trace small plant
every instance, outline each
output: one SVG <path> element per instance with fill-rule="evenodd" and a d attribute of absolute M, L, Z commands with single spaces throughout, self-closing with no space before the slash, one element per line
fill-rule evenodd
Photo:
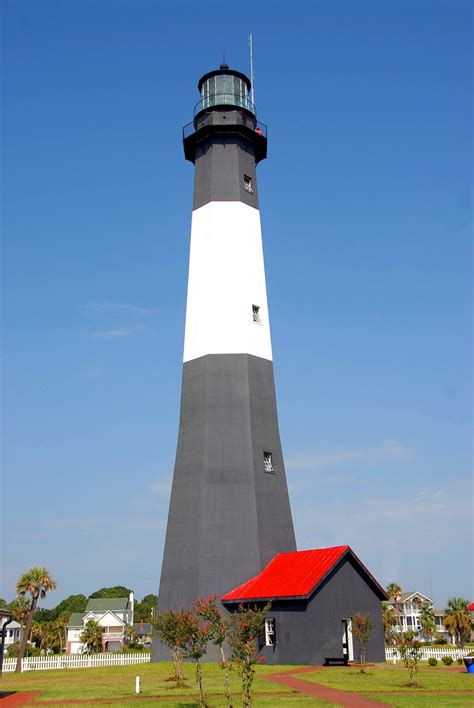
<path fill-rule="evenodd" d="M 415 680 L 422 657 L 422 646 L 421 642 L 417 640 L 415 632 L 411 631 L 408 631 L 403 634 L 398 648 L 401 656 L 409 673 L 410 682 L 407 685 L 414 688 L 419 687 Z"/>
<path fill-rule="evenodd" d="M 441 660 L 446 666 L 450 666 L 453 662 L 453 658 L 449 655 L 445 656 L 443 656 Z"/>
<path fill-rule="evenodd" d="M 189 628 L 186 621 L 188 614 L 184 609 L 180 612 L 176 612 L 169 610 L 154 617 L 153 622 L 153 626 L 161 642 L 168 646 L 174 665 L 175 671 L 175 675 L 173 679 L 178 687 L 184 686 L 184 681 L 182 665 L 184 656 L 185 647 L 189 637 Z"/>
<path fill-rule="evenodd" d="M 464 659 L 460 657 L 461 658 L 457 658 L 456 661 L 458 665 L 462 665 L 464 663 Z"/>
<path fill-rule="evenodd" d="M 254 675 L 254 665 L 260 662 L 264 658 L 257 655 L 256 640 L 264 631 L 266 615 L 272 606 L 269 602 L 263 609 L 247 609 L 241 604 L 237 611 L 233 613 L 231 626 L 229 634 L 229 641 L 232 651 L 231 659 L 235 662 L 236 667 L 240 674 L 242 683 L 243 708 L 250 708 L 252 699 L 252 686 Z"/>
<path fill-rule="evenodd" d="M 359 641 L 361 673 L 365 673 L 364 667 L 366 659 L 366 646 L 375 629 L 375 626 L 368 615 L 363 615 L 358 613 L 352 617 L 352 634 Z"/>
<path fill-rule="evenodd" d="M 228 708 L 233 708 L 232 698 L 230 688 L 229 671 L 231 667 L 227 661 L 224 649 L 224 644 L 228 630 L 230 626 L 230 621 L 223 618 L 220 610 L 217 606 L 217 595 L 213 595 L 208 598 L 199 598 L 194 604 L 194 611 L 199 617 L 208 623 L 209 631 L 209 639 L 214 645 L 220 649 L 221 659 L 220 666 L 224 672 L 225 676 L 225 686 Z"/>
<path fill-rule="evenodd" d="M 437 666 L 438 662 L 437 658 L 431 657 L 428 660 L 428 664 L 431 666 Z"/>

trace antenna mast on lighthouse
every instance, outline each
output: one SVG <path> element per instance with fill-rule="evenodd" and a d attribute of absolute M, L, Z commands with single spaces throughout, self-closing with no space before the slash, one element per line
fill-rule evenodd
<path fill-rule="evenodd" d="M 253 60 L 253 36 L 251 32 L 249 35 L 250 57 L 250 69 L 251 91 L 251 102 L 255 105 L 254 87 L 254 83 Z"/>

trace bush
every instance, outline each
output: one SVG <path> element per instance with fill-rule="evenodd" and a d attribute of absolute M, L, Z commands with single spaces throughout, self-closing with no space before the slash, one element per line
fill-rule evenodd
<path fill-rule="evenodd" d="M 438 664 L 438 660 L 436 658 L 432 657 L 431 656 L 428 660 L 428 664 L 431 666 L 436 666 Z"/>
<path fill-rule="evenodd" d="M 15 642 L 8 647 L 6 651 L 6 656 L 9 658 L 17 658 L 19 653 L 19 642 Z M 29 643 L 27 643 L 25 653 L 25 657 L 31 657 L 40 655 L 40 650 L 36 647 Z"/>
<path fill-rule="evenodd" d="M 464 659 L 462 658 L 457 658 L 456 661 L 458 665 L 462 665 L 464 663 Z"/>
<path fill-rule="evenodd" d="M 442 661 L 446 666 L 450 666 L 453 662 L 453 658 L 452 657 L 448 655 L 449 656 L 444 656 L 442 657 Z"/>

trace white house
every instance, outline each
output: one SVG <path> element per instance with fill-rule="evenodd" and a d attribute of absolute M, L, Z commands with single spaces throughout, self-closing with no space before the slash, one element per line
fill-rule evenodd
<path fill-rule="evenodd" d="M 21 625 L 17 621 L 13 620 L 6 626 L 5 642 L 4 649 L 7 650 L 9 646 L 20 640 Z M 1 626 L 3 627 L 3 622 Z"/>
<path fill-rule="evenodd" d="M 427 605 L 434 609 L 435 622 L 436 632 L 449 641 L 450 637 L 443 624 L 444 611 L 435 609 L 433 601 L 430 597 L 418 592 L 403 592 L 397 602 L 389 601 L 389 604 L 393 607 L 397 606 L 400 617 L 402 627 L 402 631 L 414 631 L 421 634 L 421 626 L 420 621 L 422 606 Z M 395 631 L 400 631 L 400 627 L 394 626 Z"/>
<path fill-rule="evenodd" d="M 133 591 L 128 598 L 98 598 L 89 600 L 84 613 L 72 613 L 68 623 L 68 633 L 67 654 L 83 653 L 84 647 L 80 639 L 85 626 L 89 620 L 95 620 L 102 628 L 102 651 L 107 652 L 121 651 L 125 642 L 125 629 L 127 625 L 133 625 L 134 603 Z"/>

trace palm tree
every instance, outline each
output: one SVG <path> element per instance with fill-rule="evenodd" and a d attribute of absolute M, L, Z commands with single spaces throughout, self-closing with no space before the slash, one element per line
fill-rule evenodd
<path fill-rule="evenodd" d="M 29 603 L 28 613 L 24 630 L 21 635 L 18 657 L 16 668 L 16 672 L 20 672 L 22 660 L 25 654 L 27 642 L 30 635 L 34 612 L 35 612 L 39 598 L 44 599 L 48 591 L 56 589 L 57 585 L 46 568 L 35 566 L 21 575 L 16 584 L 16 589 L 18 597 L 24 597 L 27 593 L 29 596 Z"/>
<path fill-rule="evenodd" d="M 468 608 L 469 601 L 462 598 L 454 597 L 448 600 L 447 606 L 444 617 L 444 624 L 447 631 L 454 636 L 455 641 L 462 649 L 464 646 L 464 642 L 469 639 L 474 625 Z"/>
<path fill-rule="evenodd" d="M 68 629 L 69 615 L 66 613 L 61 613 L 55 621 L 55 624 L 59 633 L 60 639 L 60 652 L 64 651 L 63 650 L 63 640 L 64 642 L 64 650 L 67 651 L 67 643 Z"/>
<path fill-rule="evenodd" d="M 98 653 L 102 648 L 102 643 L 103 631 L 101 626 L 94 620 L 89 620 L 86 624 L 83 631 L 80 636 L 80 641 L 86 645 L 86 653 Z"/>
<path fill-rule="evenodd" d="M 436 630 L 435 619 L 435 614 L 432 606 L 428 604 L 423 604 L 421 608 L 420 615 L 420 621 L 421 629 L 422 633 L 427 640 L 431 641 Z"/>
<path fill-rule="evenodd" d="M 384 629 L 385 641 L 388 646 L 392 646 L 394 642 L 393 628 L 397 623 L 397 618 L 393 607 L 387 602 L 382 602 L 382 616 Z"/>
<path fill-rule="evenodd" d="M 403 626 L 401 613 L 399 604 L 401 600 L 402 589 L 401 586 L 393 582 L 387 585 L 386 591 L 390 601 L 394 603 L 394 607 L 398 622 L 399 627 L 400 637 L 403 633 Z"/>
<path fill-rule="evenodd" d="M 134 626 L 132 625 L 126 625 L 125 629 L 124 630 L 124 635 L 126 639 L 129 644 L 132 644 L 137 641 L 138 637 L 138 633 Z"/>

